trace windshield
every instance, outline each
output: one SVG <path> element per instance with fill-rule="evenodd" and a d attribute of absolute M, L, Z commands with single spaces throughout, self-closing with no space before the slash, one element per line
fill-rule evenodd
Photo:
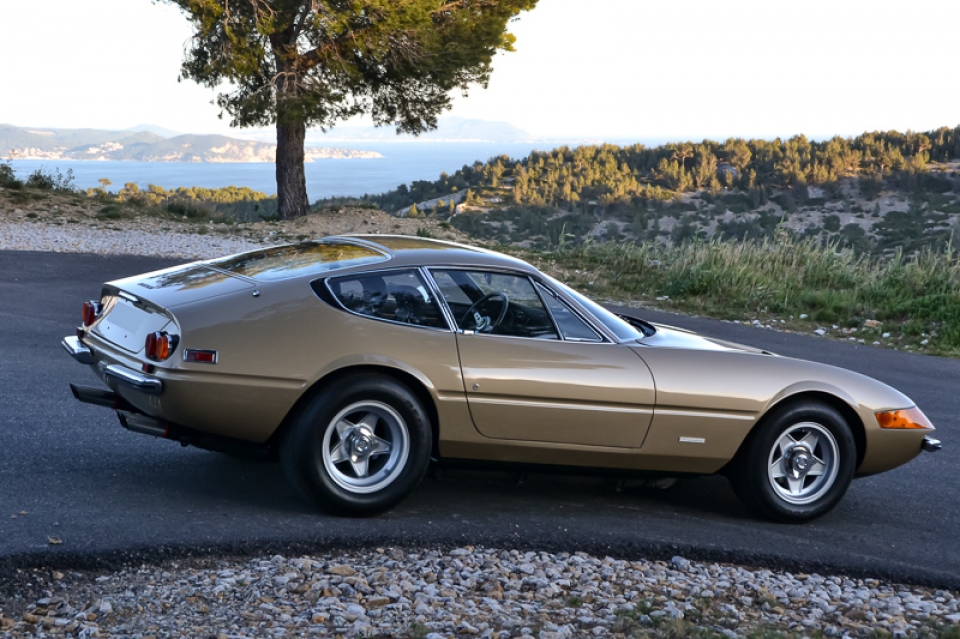
<path fill-rule="evenodd" d="M 560 289 L 577 302 L 621 341 L 630 341 L 639 339 L 645 336 L 643 332 L 628 323 L 610 311 L 580 293 L 549 276 L 545 276 L 556 287 Z"/>

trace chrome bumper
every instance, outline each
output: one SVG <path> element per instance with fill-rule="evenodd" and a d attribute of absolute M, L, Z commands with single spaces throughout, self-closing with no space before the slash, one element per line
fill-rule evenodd
<path fill-rule="evenodd" d="M 932 438 L 928 436 L 925 436 L 922 443 L 922 450 L 928 452 L 934 452 L 938 451 L 942 449 L 942 444 L 939 440 Z"/>
<path fill-rule="evenodd" d="M 120 364 L 109 364 L 102 360 L 98 365 L 102 374 L 107 378 L 144 393 L 156 395 L 161 393 L 163 389 L 163 382 L 156 377 L 144 374 Z M 60 342 L 65 350 L 79 363 L 91 365 L 95 363 L 92 350 L 81 342 L 77 336 L 67 336 Z"/>
<path fill-rule="evenodd" d="M 68 354 L 81 364 L 93 364 L 94 362 L 92 351 L 81 342 L 77 336 L 66 336 L 61 342 L 61 344 Z"/>
<path fill-rule="evenodd" d="M 100 362 L 100 369 L 107 378 L 147 394 L 161 394 L 163 387 L 162 381 L 155 377 L 143 374 L 127 367 L 117 364 L 109 365 L 104 362 Z"/>

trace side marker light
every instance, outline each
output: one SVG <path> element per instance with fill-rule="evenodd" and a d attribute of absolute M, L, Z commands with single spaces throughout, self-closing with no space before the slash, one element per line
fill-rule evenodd
<path fill-rule="evenodd" d="M 218 353 L 214 350 L 188 349 L 184 349 L 183 354 L 183 360 L 186 362 L 202 363 L 211 364 L 216 364 L 218 359 Z"/>

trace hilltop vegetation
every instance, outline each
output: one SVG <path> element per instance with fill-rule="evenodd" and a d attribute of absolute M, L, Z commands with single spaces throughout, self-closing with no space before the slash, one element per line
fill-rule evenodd
<path fill-rule="evenodd" d="M 945 242 L 956 233 L 960 203 L 960 128 L 942 128 L 924 133 L 874 132 L 851 138 L 812 141 L 801 135 L 789 139 L 686 142 L 654 147 L 601 145 L 538 151 L 518 160 L 500 156 L 462 168 L 433 182 L 419 181 L 367 199 L 389 211 L 405 214 L 437 213 L 448 217 L 461 230 L 505 244 L 523 242 L 537 246 L 556 246 L 560 241 L 611 240 L 678 242 L 699 237 L 734 239 L 770 237 L 780 227 L 869 250 L 905 246 L 909 251 L 932 242 Z"/>

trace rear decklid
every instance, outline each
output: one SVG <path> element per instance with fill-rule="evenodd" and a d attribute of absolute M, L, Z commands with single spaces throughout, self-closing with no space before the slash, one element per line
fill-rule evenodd
<path fill-rule="evenodd" d="M 126 292 L 137 298 L 164 309 L 168 309 L 185 304 L 255 288 L 255 283 L 249 279 L 211 267 L 207 263 L 197 262 L 114 281 L 107 283 L 105 293 L 113 289 Z"/>
<path fill-rule="evenodd" d="M 271 247 L 202 262 L 197 262 L 111 282 L 107 285 L 146 299 L 160 307 L 168 309 L 185 304 L 251 289 L 264 283 L 293 278 L 312 278 L 330 271 L 385 261 L 390 257 L 381 251 L 357 242 L 341 238 Z"/>
<path fill-rule="evenodd" d="M 143 351 L 146 335 L 161 331 L 180 333 L 170 309 L 203 299 L 208 299 L 255 288 L 255 284 L 250 280 L 219 271 L 202 263 L 194 263 L 109 282 L 104 287 L 102 300 L 103 312 L 90 329 L 95 334 L 129 352 L 136 354 Z"/>
<path fill-rule="evenodd" d="M 217 259 L 187 264 L 109 282 L 103 287 L 103 312 L 91 328 L 94 333 L 134 354 L 142 351 L 146 334 L 165 330 L 175 332 L 176 308 L 189 304 L 254 290 L 268 283 L 293 278 L 311 279 L 330 271 L 385 261 L 390 257 L 385 252 L 357 241 L 341 238 L 270 247 Z"/>

